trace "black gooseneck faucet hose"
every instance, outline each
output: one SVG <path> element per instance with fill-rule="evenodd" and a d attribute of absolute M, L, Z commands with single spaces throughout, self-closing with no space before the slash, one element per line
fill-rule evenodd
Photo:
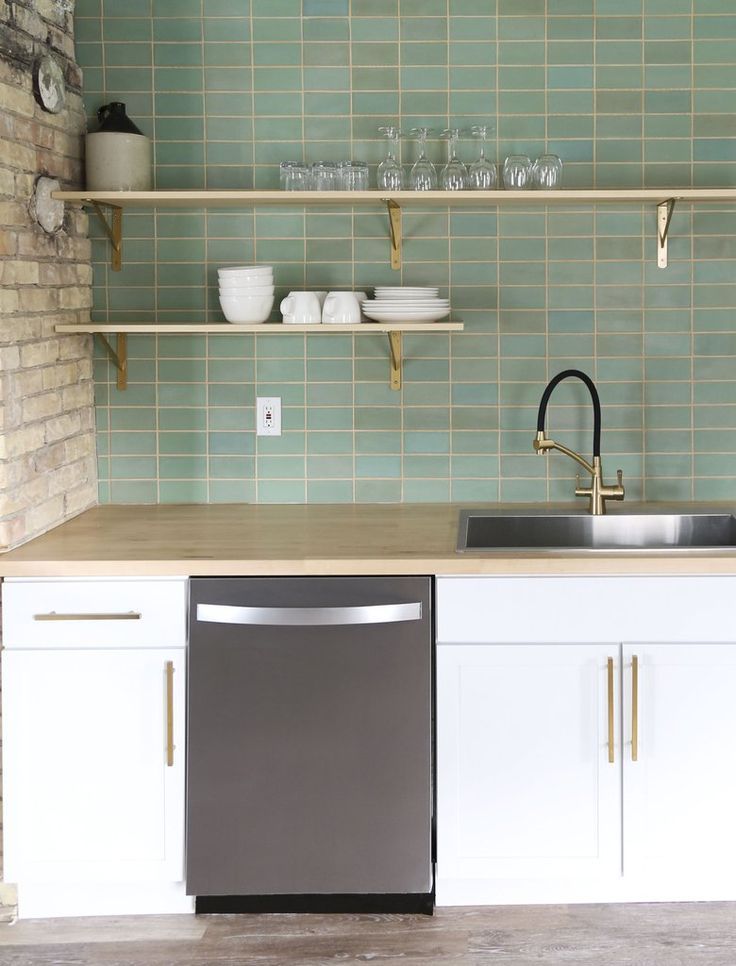
<path fill-rule="evenodd" d="M 547 407 L 552 393 L 558 384 L 565 379 L 572 377 L 578 378 L 587 386 L 592 399 L 594 414 L 593 445 L 593 457 L 600 457 L 601 427 L 601 408 L 599 395 L 593 382 L 588 375 L 578 369 L 570 369 L 558 373 L 548 384 L 542 396 L 538 412 L 537 431 L 544 432 Z"/>

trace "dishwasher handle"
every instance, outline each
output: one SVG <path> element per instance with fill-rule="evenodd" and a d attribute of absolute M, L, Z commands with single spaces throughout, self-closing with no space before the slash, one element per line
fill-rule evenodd
<path fill-rule="evenodd" d="M 410 603 L 368 605 L 345 607 L 259 607 L 207 604 L 197 603 L 196 618 L 198 622 L 245 625 L 298 626 L 329 626 L 390 623 L 422 620 L 422 605 L 420 601 Z"/>

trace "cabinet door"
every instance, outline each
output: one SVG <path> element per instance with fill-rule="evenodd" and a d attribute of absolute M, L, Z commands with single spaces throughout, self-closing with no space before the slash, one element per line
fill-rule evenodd
<path fill-rule="evenodd" d="M 442 880 L 475 879 L 510 880 L 620 875 L 620 753 L 618 749 L 619 645 L 493 645 L 450 645 L 438 647 L 438 891 Z"/>
<path fill-rule="evenodd" d="M 177 881 L 183 878 L 185 679 L 184 649 L 154 649 L 146 650 L 111 650 L 5 651 L 3 655 L 3 735 L 5 879 L 12 882 L 112 882 Z M 171 708 L 174 755 L 169 755 L 169 715 Z"/>
<path fill-rule="evenodd" d="M 729 880 L 729 895 L 733 895 L 733 871 L 736 861 L 736 644 L 625 644 L 623 649 L 624 681 L 624 871 L 626 875 L 683 882 L 684 894 L 707 898 L 696 886 L 699 879 L 723 897 L 719 884 Z"/>

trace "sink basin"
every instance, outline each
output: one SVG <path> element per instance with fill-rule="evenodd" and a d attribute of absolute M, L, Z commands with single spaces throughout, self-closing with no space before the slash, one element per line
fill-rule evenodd
<path fill-rule="evenodd" d="M 587 550 L 685 550 L 723 548 L 736 548 L 736 517 L 724 512 L 640 514 L 616 514 L 601 516 L 553 512 L 491 512 L 484 510 L 466 510 L 461 512 L 457 550 L 461 552 Z"/>

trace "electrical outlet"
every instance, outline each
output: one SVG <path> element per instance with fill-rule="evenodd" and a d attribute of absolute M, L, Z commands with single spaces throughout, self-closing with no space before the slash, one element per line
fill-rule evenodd
<path fill-rule="evenodd" d="M 257 397 L 257 436 L 281 436 L 281 397 Z"/>

